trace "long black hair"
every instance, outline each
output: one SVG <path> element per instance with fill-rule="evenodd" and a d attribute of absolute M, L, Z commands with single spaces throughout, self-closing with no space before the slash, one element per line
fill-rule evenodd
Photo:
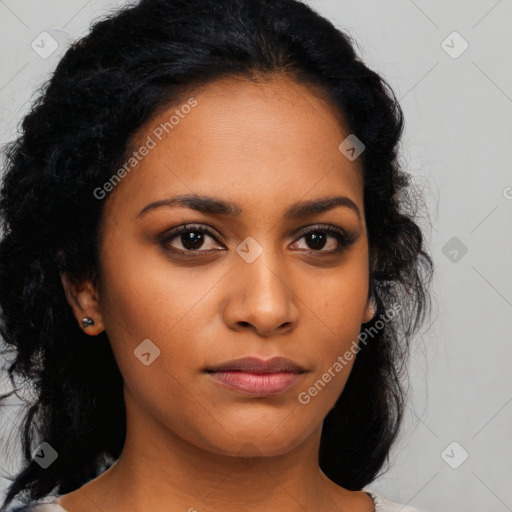
<path fill-rule="evenodd" d="M 361 348 L 342 394 L 324 421 L 320 450 L 320 467 L 331 480 L 350 490 L 359 490 L 380 475 L 399 430 L 406 402 L 406 365 L 411 337 L 417 333 L 430 307 L 429 287 L 434 267 L 415 214 L 420 197 L 412 192 L 411 176 L 399 163 L 398 148 L 404 125 L 403 112 L 389 84 L 357 57 L 352 39 L 301 1 L 294 0 L 141 0 L 95 22 L 89 34 L 71 45 L 23 121 L 20 136 L 4 150 L 5 170 L 0 196 L 0 215 L 3 233 L 0 242 L 0 332 L 9 364 L 7 372 L 14 388 L 3 400 L 22 389 L 31 391 L 23 399 L 25 406 L 20 438 L 25 463 L 9 487 L 2 510 L 16 497 L 25 502 L 57 492 L 65 495 L 100 474 L 119 457 L 124 444 L 126 428 L 122 378 L 105 332 L 91 338 L 80 329 L 65 298 L 59 275 L 94 277 L 98 266 L 98 225 L 104 203 L 91 192 L 108 181 L 125 157 L 132 135 L 159 109 L 178 101 L 190 88 L 227 77 L 268 77 L 284 74 L 303 84 L 320 86 L 351 131 L 366 147 L 360 157 L 364 180 L 364 203 L 371 263 L 370 290 L 378 306 L 374 319 L 361 327 L 372 336 Z M 46 441 L 59 455 L 47 469 L 33 459 L 32 451 Z M 389 310 L 399 311 L 390 319 Z"/>

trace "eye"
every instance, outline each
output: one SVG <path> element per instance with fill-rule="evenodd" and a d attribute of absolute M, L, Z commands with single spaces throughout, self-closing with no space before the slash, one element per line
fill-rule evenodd
<path fill-rule="evenodd" d="M 215 249 L 215 244 L 205 242 L 210 238 L 216 241 L 215 235 L 208 229 L 191 224 L 188 224 L 172 230 L 161 240 L 161 244 L 166 247 L 170 247 L 172 251 L 182 252 L 206 252 L 209 250 Z M 175 240 L 177 243 L 178 247 L 171 245 Z M 210 245 L 210 247 L 203 248 L 205 245 Z M 202 251 L 198 250 L 202 248 Z"/>
<path fill-rule="evenodd" d="M 163 237 L 160 243 L 167 249 L 177 253 L 200 253 L 218 249 L 219 245 L 213 232 L 206 228 L 198 225 L 190 224 L 178 227 L 172 230 Z M 356 237 L 330 225 L 318 225 L 301 232 L 298 241 L 294 242 L 294 245 L 298 245 L 300 240 L 304 239 L 307 247 L 298 247 L 298 249 L 313 252 L 331 254 L 341 252 L 354 243 Z M 219 249 L 225 250 L 224 246 Z"/>
<path fill-rule="evenodd" d="M 330 225 L 319 225 L 302 232 L 300 239 L 305 239 L 305 242 L 308 247 L 298 248 L 300 249 L 329 254 L 341 252 L 355 242 L 355 237 L 347 234 L 343 231 L 336 228 Z"/>

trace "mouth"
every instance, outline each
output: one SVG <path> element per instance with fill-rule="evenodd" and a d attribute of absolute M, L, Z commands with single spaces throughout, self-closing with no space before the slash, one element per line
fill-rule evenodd
<path fill-rule="evenodd" d="M 228 388 L 237 390 L 247 394 L 262 396 L 279 394 L 291 388 L 307 370 L 288 358 L 276 357 L 266 361 L 253 357 L 248 357 L 223 363 L 205 370 L 216 383 Z"/>

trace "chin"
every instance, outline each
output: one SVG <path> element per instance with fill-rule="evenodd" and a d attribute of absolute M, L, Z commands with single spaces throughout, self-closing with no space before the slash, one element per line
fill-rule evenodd
<path fill-rule="evenodd" d="M 267 457 L 278 456 L 288 453 L 302 443 L 307 436 L 307 433 L 297 432 L 288 432 L 285 430 L 281 432 L 274 425 L 270 428 L 256 428 L 242 429 L 238 432 L 231 432 L 232 435 L 222 440 L 218 439 L 217 440 L 209 439 L 209 446 L 204 446 L 204 448 L 215 453 L 236 457 L 256 457 L 263 456 Z"/>

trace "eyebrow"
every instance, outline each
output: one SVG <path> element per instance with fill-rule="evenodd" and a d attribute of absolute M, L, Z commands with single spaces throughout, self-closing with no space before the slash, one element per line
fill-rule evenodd
<path fill-rule="evenodd" d="M 167 207 L 178 206 L 185 207 L 208 214 L 215 215 L 224 215 L 234 217 L 241 215 L 242 209 L 239 204 L 208 196 L 202 196 L 194 194 L 180 195 L 152 202 L 144 207 L 137 215 L 138 219 L 149 212 L 161 207 Z M 357 205 L 349 198 L 345 196 L 329 196 L 322 198 L 298 202 L 292 205 L 284 214 L 284 218 L 289 219 L 299 219 L 314 214 L 325 212 L 337 207 L 345 207 L 351 209 L 361 218 L 361 214 Z"/>

